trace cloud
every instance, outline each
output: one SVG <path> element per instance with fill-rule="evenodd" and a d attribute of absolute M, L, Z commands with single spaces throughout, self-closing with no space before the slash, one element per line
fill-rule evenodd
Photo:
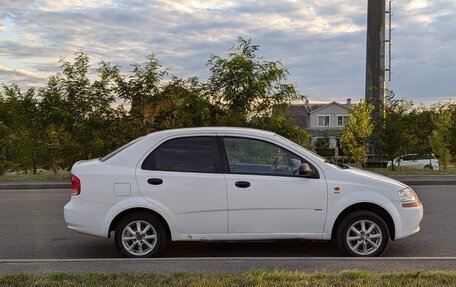
<path fill-rule="evenodd" d="M 72 9 L 91 9 L 111 5 L 113 1 L 107 0 L 61 0 L 57 1 L 51 0 L 41 0 L 36 2 L 37 8 L 46 11 L 55 12 L 59 12 Z"/>
<path fill-rule="evenodd" d="M 35 72 L 30 71 L 23 69 L 14 69 L 0 64 L 0 82 L 7 84 L 15 83 L 13 84 L 19 84 L 23 86 L 38 85 L 44 85 L 46 78 L 41 75 Z"/>
<path fill-rule="evenodd" d="M 252 38 L 253 42 L 260 45 L 260 54 L 269 60 L 279 59 L 291 72 L 290 81 L 296 82 L 301 92 L 316 100 L 343 100 L 347 98 L 359 99 L 364 95 L 366 0 L 304 1 L 290 0 L 274 1 L 246 0 L 242 1 L 194 0 L 177 1 L 167 0 L 144 1 L 140 0 L 66 0 L 58 1 L 44 0 L 32 1 L 18 0 L 4 2 L 0 7 L 0 54 L 3 64 L 8 63 L 9 71 L 2 71 L 2 80 L 7 81 L 32 79 L 35 84 L 39 78 L 19 73 L 17 67 L 43 77 L 59 70 L 59 57 L 72 58 L 74 50 L 82 49 L 88 53 L 95 63 L 103 59 L 122 66 L 124 71 L 128 71 L 130 64 L 144 62 L 147 55 L 154 53 L 164 66 L 171 68 L 171 72 L 181 77 L 198 76 L 204 79 L 208 76 L 207 61 L 212 54 L 226 55 L 226 50 L 233 45 L 237 37 Z M 456 3 L 451 0 L 433 1 L 427 0 L 393 1 L 393 81 L 391 85 L 399 97 L 406 97 L 418 101 L 425 101 L 454 96 L 448 76 L 454 74 L 455 61 L 456 17 Z"/>
<path fill-rule="evenodd" d="M 43 78 L 36 73 L 22 69 L 15 69 L 9 68 L 5 66 L 0 64 L 0 73 L 9 73 L 22 76 L 41 79 Z"/>

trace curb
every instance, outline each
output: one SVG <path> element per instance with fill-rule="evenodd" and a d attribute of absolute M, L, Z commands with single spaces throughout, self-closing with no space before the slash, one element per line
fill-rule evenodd
<path fill-rule="evenodd" d="M 390 178 L 394 179 L 403 183 L 407 185 L 456 185 L 456 176 L 452 175 L 440 175 L 442 176 L 436 175 L 433 175 L 429 176 L 391 176 Z"/>

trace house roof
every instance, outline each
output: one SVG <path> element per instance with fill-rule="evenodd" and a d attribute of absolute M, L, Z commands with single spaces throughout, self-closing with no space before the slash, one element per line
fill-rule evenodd
<path fill-rule="evenodd" d="M 334 104 L 339 106 L 343 108 L 348 110 L 352 105 L 353 104 L 341 104 L 335 101 L 332 102 L 327 104 L 318 104 L 314 106 L 316 107 L 312 109 L 308 112 L 311 113 L 313 113 L 322 109 L 326 107 Z M 311 106 L 310 103 L 309 106 Z"/>

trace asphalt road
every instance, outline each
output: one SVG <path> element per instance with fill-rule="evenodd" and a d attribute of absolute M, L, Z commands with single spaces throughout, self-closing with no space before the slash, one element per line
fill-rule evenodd
<path fill-rule="evenodd" d="M 341 256 L 333 242 L 290 241 L 250 242 L 185 242 L 169 244 L 163 259 L 138 261 L 136 271 L 163 271 L 162 269 L 170 271 L 205 271 L 223 271 L 234 272 L 251 268 L 276 268 L 314 270 L 330 268 L 332 270 L 363 267 L 385 270 L 407 269 L 412 267 L 422 269 L 434 269 L 438 268 L 456 270 L 456 213 L 454 207 L 456 200 L 456 185 L 422 186 L 414 187 L 425 207 L 425 216 L 421 225 L 422 231 L 411 237 L 392 242 L 384 256 L 397 259 L 364 260 L 328 259 Z M 24 270 L 84 270 L 84 266 L 91 271 L 90 264 L 82 264 L 74 259 L 93 258 L 92 264 L 106 267 L 95 269 L 101 271 L 113 265 L 106 262 L 116 262 L 117 267 L 124 265 L 130 265 L 131 260 L 116 259 L 109 261 L 99 258 L 115 258 L 119 257 L 112 239 L 97 238 L 76 233 L 67 229 L 63 220 L 63 206 L 70 198 L 70 190 L 48 189 L 41 190 L 0 190 L 0 273 Z M 454 257 L 446 260 L 407 258 L 402 257 Z M 53 259 L 49 261 L 38 261 L 34 259 Z M 63 261 L 52 261 L 56 259 L 66 259 Z"/>

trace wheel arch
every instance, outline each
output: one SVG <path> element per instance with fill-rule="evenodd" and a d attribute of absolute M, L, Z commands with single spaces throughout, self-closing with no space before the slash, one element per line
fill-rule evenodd
<path fill-rule="evenodd" d="M 161 221 L 165 229 L 166 235 L 166 239 L 169 240 L 172 238 L 170 228 L 167 221 L 158 213 L 150 209 L 141 207 L 137 207 L 135 208 L 131 208 L 124 210 L 115 216 L 113 220 L 111 221 L 108 232 L 108 236 L 109 238 L 111 233 L 113 230 L 114 232 L 117 225 L 121 219 L 129 214 L 137 212 L 142 212 L 150 214 L 154 216 Z"/>
<path fill-rule="evenodd" d="M 350 206 L 344 209 L 338 216 L 332 228 L 331 239 L 335 238 L 337 230 L 342 220 L 349 214 L 356 211 L 368 211 L 376 213 L 379 216 L 386 222 L 390 235 L 391 240 L 394 240 L 396 231 L 394 222 L 392 217 L 387 210 L 378 205 L 373 203 L 369 203 L 365 202 L 366 203 L 357 203 Z"/>

